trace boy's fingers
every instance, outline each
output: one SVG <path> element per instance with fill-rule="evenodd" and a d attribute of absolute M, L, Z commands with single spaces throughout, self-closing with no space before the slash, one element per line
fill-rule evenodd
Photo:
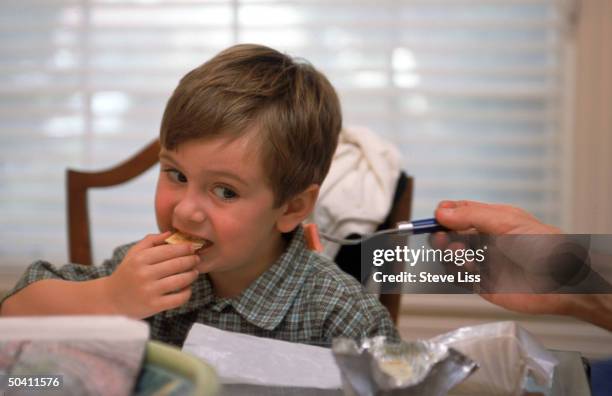
<path fill-rule="evenodd" d="M 140 252 L 140 260 L 144 263 L 154 265 L 179 257 L 186 256 L 190 256 L 194 254 L 194 247 L 190 244 L 176 244 L 172 245 L 168 244 L 163 244 L 144 250 Z"/>
<path fill-rule="evenodd" d="M 166 244 L 165 240 L 172 235 L 172 232 L 170 231 L 166 231 L 157 235 L 159 235 L 159 238 L 155 238 L 154 242 L 154 246 L 157 246 Z"/>
<path fill-rule="evenodd" d="M 146 236 L 132 247 L 131 250 L 135 251 L 139 251 L 156 246 L 165 244 L 165 240 L 171 235 L 171 231 L 167 231 L 159 234 L 150 234 Z"/>
<path fill-rule="evenodd" d="M 191 287 L 187 287 L 182 290 L 178 291 L 175 293 L 165 295 L 160 298 L 159 306 L 159 310 L 163 311 L 171 309 L 176 308 L 188 302 L 192 294 Z"/>
<path fill-rule="evenodd" d="M 194 269 L 200 262 L 200 258 L 195 255 L 189 255 L 168 260 L 150 267 L 154 274 L 154 279 L 161 279 L 172 275 L 181 273 L 189 271 Z"/>
<path fill-rule="evenodd" d="M 159 280 L 156 283 L 156 288 L 159 293 L 163 294 L 174 293 L 187 287 L 193 283 L 197 278 L 199 274 L 195 269 L 190 271 L 172 275 Z"/>

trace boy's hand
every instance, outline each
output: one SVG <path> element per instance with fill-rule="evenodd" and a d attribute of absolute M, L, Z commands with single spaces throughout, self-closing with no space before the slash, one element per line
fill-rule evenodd
<path fill-rule="evenodd" d="M 132 247 L 114 273 L 107 278 L 105 290 L 109 301 L 114 311 L 136 318 L 145 318 L 157 313 L 177 307 L 187 302 L 191 296 L 191 284 L 198 278 L 198 271 L 194 269 L 200 261 L 191 244 L 165 244 L 164 240 L 169 236 L 170 232 L 149 235 Z"/>

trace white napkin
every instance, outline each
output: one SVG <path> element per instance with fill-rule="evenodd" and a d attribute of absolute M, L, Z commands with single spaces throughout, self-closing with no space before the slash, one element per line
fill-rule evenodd
<path fill-rule="evenodd" d="M 298 387 L 326 389 L 338 389 L 342 387 L 340 373 L 330 349 L 321 347 L 276 340 L 220 330 L 213 327 L 195 323 L 191 329 L 183 346 L 183 350 L 204 360 L 214 366 L 222 382 L 227 384 L 232 383 L 251 384 L 271 386 Z"/>

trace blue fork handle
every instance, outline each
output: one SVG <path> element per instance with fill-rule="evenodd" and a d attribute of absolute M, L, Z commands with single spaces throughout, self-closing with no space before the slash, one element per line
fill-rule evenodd
<path fill-rule="evenodd" d="M 448 231 L 447 228 L 439 224 L 435 218 L 428 218 L 430 219 L 415 220 L 407 222 L 401 222 L 397 224 L 397 229 L 401 231 L 408 231 L 412 234 L 418 234 L 431 233 L 441 231 Z"/>
<path fill-rule="evenodd" d="M 350 239 L 338 238 L 330 235 L 323 232 L 319 232 L 319 235 L 326 240 L 337 243 L 341 245 L 356 245 L 376 236 L 387 234 L 418 234 L 431 233 L 439 231 L 448 231 L 448 229 L 438 223 L 435 219 L 431 218 L 432 219 L 414 220 L 415 221 L 401 222 L 397 223 L 396 228 L 382 230 L 356 239 Z"/>

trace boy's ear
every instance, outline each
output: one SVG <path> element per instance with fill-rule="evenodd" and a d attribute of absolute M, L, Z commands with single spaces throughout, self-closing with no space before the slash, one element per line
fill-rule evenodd
<path fill-rule="evenodd" d="M 316 202 L 320 188 L 320 186 L 316 184 L 312 184 L 300 193 L 291 198 L 282 205 L 283 211 L 279 218 L 277 220 L 277 228 L 281 233 L 285 233 L 293 231 L 312 211 Z"/>

